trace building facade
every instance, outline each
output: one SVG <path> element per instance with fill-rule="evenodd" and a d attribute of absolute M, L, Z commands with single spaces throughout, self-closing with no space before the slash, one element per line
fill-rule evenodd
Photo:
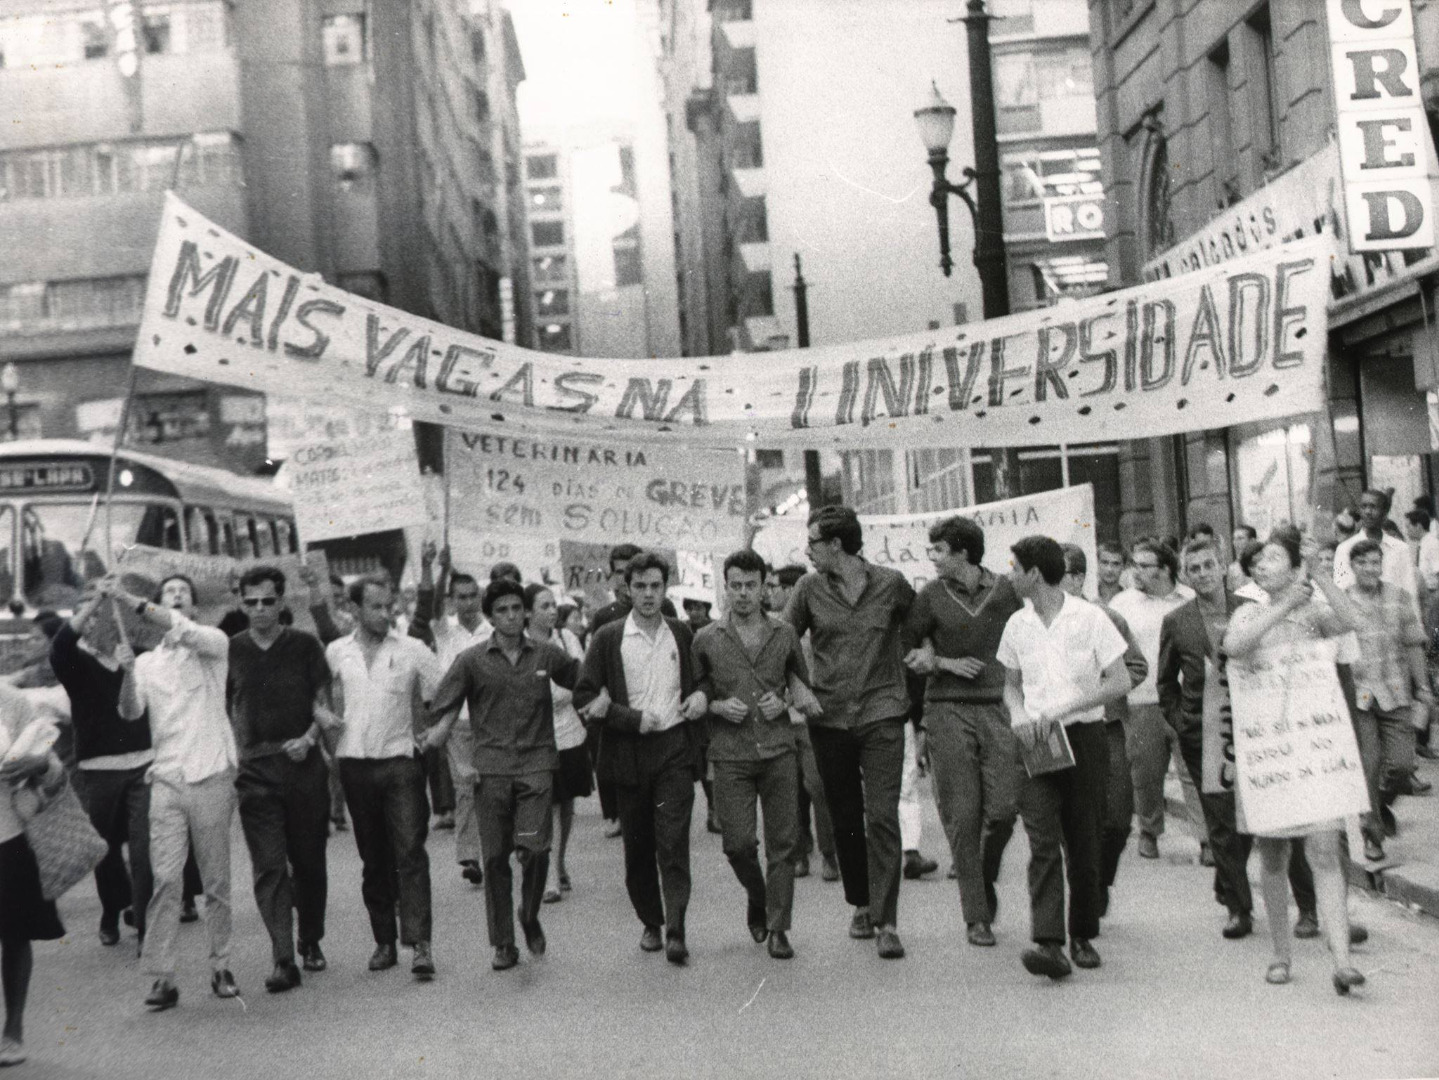
<path fill-rule="evenodd" d="M 507 11 L 497 0 L 413 0 L 378 5 L 359 0 L 174 0 L 161 4 L 113 0 L 17 0 L 0 13 L 0 107 L 23 120 L 0 131 L 0 234 L 8 257 L 0 268 L 0 360 L 14 365 L 15 405 L 3 435 L 113 438 L 130 378 L 129 360 L 165 188 L 172 187 L 201 212 L 274 256 L 355 292 L 477 332 L 527 343 L 530 321 L 519 312 L 530 294 L 515 86 L 525 76 Z M 139 370 L 128 444 L 194 461 L 249 471 L 265 463 L 264 398 Z"/>
<path fill-rule="evenodd" d="M 573 205 L 569 157 L 560 147 L 538 144 L 525 147 L 525 184 L 533 290 L 534 347 L 545 352 L 579 354 L 575 307 L 578 294 L 575 263 Z"/>

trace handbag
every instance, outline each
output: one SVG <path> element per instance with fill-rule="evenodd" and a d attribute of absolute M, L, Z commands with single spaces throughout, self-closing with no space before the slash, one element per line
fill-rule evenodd
<path fill-rule="evenodd" d="M 57 793 L 41 800 L 38 809 L 28 814 L 20 812 L 25 835 L 37 862 L 43 897 L 53 902 L 92 872 L 108 852 L 108 845 L 93 826 L 67 777 Z"/>

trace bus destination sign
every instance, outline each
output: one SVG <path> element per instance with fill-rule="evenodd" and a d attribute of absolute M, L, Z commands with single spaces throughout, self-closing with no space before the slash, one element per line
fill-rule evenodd
<path fill-rule="evenodd" d="M 19 491 L 88 491 L 94 487 L 94 478 L 90 465 L 79 463 L 36 464 L 23 463 L 0 465 L 0 492 Z"/>

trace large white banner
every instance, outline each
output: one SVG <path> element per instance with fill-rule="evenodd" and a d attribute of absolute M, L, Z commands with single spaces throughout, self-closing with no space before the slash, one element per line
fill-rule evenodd
<path fill-rule="evenodd" d="M 1092 485 L 1084 484 L 1039 494 L 955 509 L 908 515 L 861 515 L 864 536 L 863 556 L 870 562 L 900 570 L 917 589 L 934 578 L 934 567 L 927 554 L 929 528 L 935 523 L 956 515 L 971 519 L 985 531 L 985 550 L 983 565 L 996 574 L 1007 574 L 1010 568 L 1010 548 L 1023 537 L 1042 534 L 1063 543 L 1074 543 L 1084 550 L 1090 571 L 1090 590 L 1092 594 L 1097 561 Z M 801 516 L 775 518 L 765 523 L 753 539 L 752 547 L 776 568 L 789 564 L 809 565 L 807 555 L 808 522 Z"/>
<path fill-rule="evenodd" d="M 403 405 L 415 418 L 497 434 L 550 434 L 712 446 L 795 445 L 1019 446 L 1158 436 L 1313 411 L 1321 407 L 1330 242 L 1324 239 L 1282 247 L 1176 279 L 975 324 L 858 343 L 720 358 L 592 359 L 533 352 L 449 328 L 341 291 L 263 254 L 167 193 L 134 360 L 140 366 L 210 381 L 380 410 Z"/>
<path fill-rule="evenodd" d="M 284 468 L 302 540 L 307 543 L 427 524 L 428 517 L 413 435 L 411 431 L 377 431 L 367 437 L 322 442 L 297 447 Z"/>

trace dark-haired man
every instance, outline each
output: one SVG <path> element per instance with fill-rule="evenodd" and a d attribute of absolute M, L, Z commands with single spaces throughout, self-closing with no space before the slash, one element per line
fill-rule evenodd
<path fill-rule="evenodd" d="M 1004 669 L 995 657 L 1007 620 L 1022 606 L 1010 583 L 981 566 L 986 543 L 982 528 L 968 518 L 953 516 L 930 527 L 928 553 L 938 576 L 921 589 L 909 613 L 906 629 L 909 642 L 929 642 L 905 657 L 911 670 L 927 675 L 924 716 L 938 808 L 954 861 L 968 941 L 977 947 L 995 944 L 991 924 L 997 902 L 994 886 L 1016 817 L 1019 771 L 1016 741 L 1003 706 Z"/>
<path fill-rule="evenodd" d="M 547 942 L 538 917 L 549 865 L 553 771 L 558 767 L 550 682 L 572 690 L 577 680 L 581 664 L 555 643 L 539 643 L 525 632 L 525 590 L 518 582 L 503 577 L 488 584 L 481 607 L 494 630 L 487 641 L 462 650 L 452 663 L 434 699 L 431 714 L 437 721 L 424 735 L 425 748 L 439 747 L 449 738 L 464 705 L 468 708 L 475 775 L 474 798 L 484 865 L 485 901 L 493 970 L 508 970 L 519 962 L 514 933 L 513 878 L 509 857 L 517 850 L 522 874 L 519 920 L 529 951 L 537 956 L 546 952 Z"/>
<path fill-rule="evenodd" d="M 789 959 L 794 953 L 788 941 L 794 888 L 793 852 L 797 839 L 798 776 L 795 733 L 786 701 L 792 681 L 807 682 L 808 674 L 796 632 L 787 624 L 765 613 L 762 606 L 766 565 L 761 557 L 747 548 L 728 555 L 723 565 L 727 611 L 721 619 L 703 628 L 694 641 L 694 656 L 699 685 L 709 702 L 710 743 L 708 753 L 715 770 L 714 791 L 725 853 L 748 898 L 746 922 L 755 943 L 767 941 L 770 957 Z M 763 809 L 767 873 L 761 869 L 758 854 L 756 799 Z M 817 703 L 806 693 L 803 708 L 813 712 Z"/>
<path fill-rule="evenodd" d="M 902 852 L 898 807 L 904 763 L 905 731 L 910 705 L 903 662 L 902 628 L 916 593 L 898 571 L 873 565 L 862 557 L 863 535 L 857 515 L 847 507 L 827 506 L 811 512 L 808 524 L 808 552 L 816 572 L 800 579 L 783 614 L 799 635 L 810 632 L 814 657 L 813 686 L 823 713 L 810 719 L 811 736 L 831 815 L 846 900 L 855 908 L 848 933 L 856 939 L 877 938 L 878 955 L 889 960 L 905 956 L 896 928 Z"/>
<path fill-rule="evenodd" d="M 1403 540 L 1389 535 L 1383 528 L 1391 507 L 1391 498 L 1387 492 L 1377 489 L 1368 489 L 1361 494 L 1359 505 L 1359 530 L 1352 536 L 1340 543 L 1334 555 L 1334 583 L 1345 590 L 1356 582 L 1350 558 L 1351 551 L 1360 540 L 1366 538 L 1380 546 L 1382 556 L 1382 580 L 1408 594 L 1418 612 L 1418 594 L 1415 562 L 1408 546 Z"/>
<path fill-rule="evenodd" d="M 1074 963 L 1083 968 L 1099 967 L 1100 957 L 1090 942 L 1098 933 L 1102 894 L 1100 866 L 1100 809 L 1103 805 L 1107 754 L 1103 705 L 1128 691 L 1131 681 L 1124 662 L 1126 642 L 1100 608 L 1063 591 L 1066 566 L 1061 545 L 1048 537 L 1031 536 L 1014 545 L 1010 582 L 1020 599 L 1032 602 L 1009 618 L 996 655 L 1006 670 L 1004 701 L 1020 743 L 1029 749 L 1050 738 L 1056 725 L 1063 725 L 1075 765 L 1025 778 L 1019 797 L 1020 811 L 1031 846 L 1029 874 L 1033 947 L 1021 957 L 1027 971 L 1057 979 L 1070 974 L 1070 963 L 1061 950 L 1065 940 L 1065 876 L 1069 883 L 1068 939 Z"/>
<path fill-rule="evenodd" d="M 327 888 L 326 846 L 329 805 L 328 772 L 319 748 L 323 722 L 338 735 L 339 722 L 328 709 L 330 673 L 321 643 L 313 635 L 279 624 L 286 583 L 284 575 L 276 566 L 256 566 L 240 576 L 238 590 L 249 625 L 230 639 L 226 698 L 240 759 L 236 783 L 240 821 L 251 857 L 256 903 L 271 939 L 274 970 L 264 985 L 273 994 L 301 985 L 293 931 L 298 917 L 299 955 L 306 971 L 323 971 L 327 964 L 319 943 L 323 939 Z"/>

